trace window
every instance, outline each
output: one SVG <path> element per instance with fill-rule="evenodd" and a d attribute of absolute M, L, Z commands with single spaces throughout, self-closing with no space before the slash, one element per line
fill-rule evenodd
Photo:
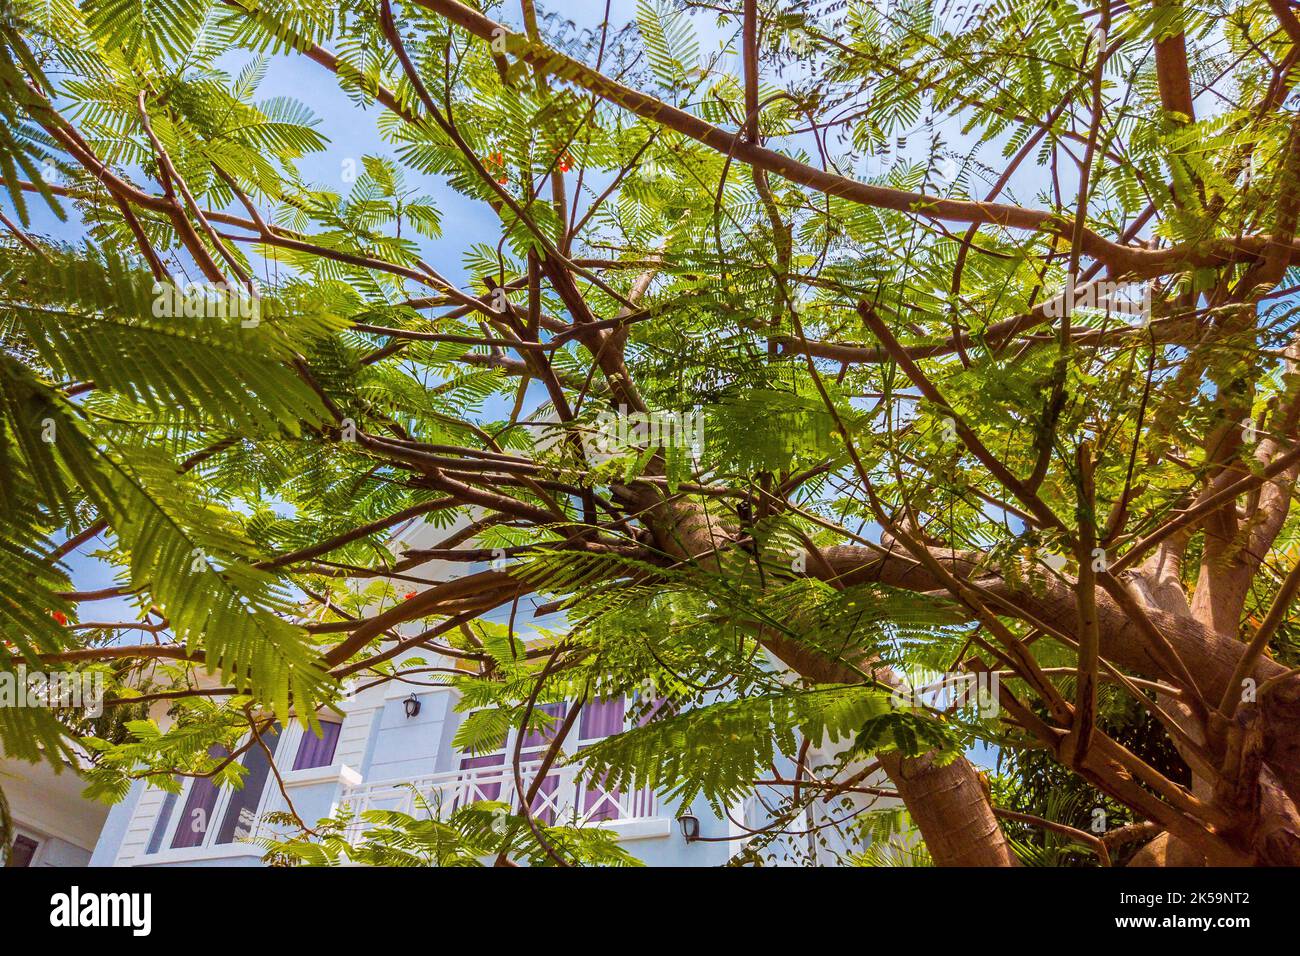
<path fill-rule="evenodd" d="M 504 746 L 501 750 L 492 753 L 475 755 L 466 755 L 461 758 L 460 765 L 461 771 L 473 771 L 486 768 L 503 767 L 505 758 Z M 495 801 L 501 797 L 501 783 L 499 777 L 495 781 L 485 782 L 474 781 L 467 786 L 465 795 L 467 803 L 480 800 Z M 478 774 L 463 774 L 467 780 L 472 780 Z"/>
<path fill-rule="evenodd" d="M 552 767 L 538 786 L 530 805 L 531 814 L 544 825 L 571 820 L 581 823 L 596 823 L 654 816 L 656 811 L 655 793 L 647 787 L 628 793 L 603 780 L 586 779 L 580 766 L 568 761 Z M 499 800 L 517 806 L 512 764 L 515 747 L 519 748 L 523 783 L 526 791 L 535 778 L 537 769 L 569 711 L 569 704 L 560 702 L 536 707 L 551 718 L 547 728 L 530 730 L 521 737 L 516 727 L 507 732 L 497 749 L 481 754 L 462 754 L 454 808 L 476 801 Z M 630 728 L 672 714 L 673 706 L 663 699 L 631 699 L 620 696 L 588 700 L 576 716 L 564 748 L 570 756 Z"/>
<path fill-rule="evenodd" d="M 537 709 L 553 718 L 553 722 L 544 730 L 530 730 L 524 737 L 521 748 L 520 763 L 539 762 L 544 758 L 567 711 L 568 704 L 561 702 L 541 705 Z M 554 795 L 559 785 L 559 775 L 549 773 L 542 782 L 530 806 L 530 812 L 547 825 L 555 823 Z M 531 789 L 531 781 L 525 778 L 525 789 Z"/>
<path fill-rule="evenodd" d="M 579 742 L 594 742 L 622 732 L 624 728 L 625 701 L 622 697 L 591 701 L 585 706 L 580 716 L 579 727 Z"/>
<path fill-rule="evenodd" d="M 508 757 L 512 759 L 518 730 L 513 728 L 502 741 L 500 748 L 488 753 L 462 756 L 459 766 L 463 772 L 497 768 L 495 772 L 488 771 L 482 774 L 465 774 L 466 782 L 462 789 L 465 802 L 502 800 L 503 783 L 511 778 L 507 765 Z M 567 704 L 560 702 L 538 705 L 535 709 L 548 715 L 553 721 L 545 730 L 529 730 L 520 743 L 520 764 L 541 761 L 567 711 Z M 559 777 L 549 773 L 532 801 L 531 810 L 544 822 L 553 823 L 554 811 L 552 796 L 558 787 Z M 530 785 L 525 775 L 525 788 Z"/>
<path fill-rule="evenodd" d="M 642 697 L 635 701 L 627 716 L 634 721 L 636 727 L 640 728 L 652 722 L 674 716 L 677 712 L 677 707 L 671 700 L 665 697 L 660 696 L 655 698 Z"/>
<path fill-rule="evenodd" d="M 33 861 L 40 847 L 40 841 L 24 835 L 15 835 L 12 848 L 5 864 L 6 868 L 11 867 L 24 868 L 32 866 Z"/>
<path fill-rule="evenodd" d="M 307 728 L 302 734 L 292 769 L 297 770 L 328 766 L 333 762 L 341 730 L 341 724 L 334 722 L 320 722 L 321 736 L 318 737 Z"/>
<path fill-rule="evenodd" d="M 233 843 L 251 834 L 257 822 L 257 813 L 271 771 L 267 750 L 275 752 L 280 728 L 276 725 L 261 734 L 266 748 L 254 741 L 245 751 L 241 761 L 245 771 L 240 789 L 218 787 L 209 776 L 192 778 L 183 796 L 183 806 L 174 824 L 171 819 L 177 798 L 170 794 L 163 802 L 146 853 L 156 853 L 164 844 L 172 849 L 185 849 Z M 215 747 L 209 753 L 219 760 L 228 753 L 224 748 Z"/>
<path fill-rule="evenodd" d="M 620 733 L 624 730 L 625 714 L 625 700 L 621 697 L 590 701 L 582 710 L 579 722 L 579 750 L 607 737 Z M 615 819 L 620 816 L 620 791 L 607 791 L 604 787 L 604 781 L 600 780 L 592 787 L 583 787 L 581 811 L 585 819 L 592 822 Z"/>
<path fill-rule="evenodd" d="M 178 797 L 176 793 L 167 792 L 165 796 L 147 846 L 146 854 L 150 855 L 158 852 L 161 846 L 172 817 Z"/>
<path fill-rule="evenodd" d="M 171 843 L 171 848 L 175 849 L 196 847 L 204 843 L 220 790 L 210 777 L 197 777 L 192 779 L 187 797 Z M 209 752 L 210 757 L 218 759 L 225 756 L 226 749 L 215 744 Z"/>
<path fill-rule="evenodd" d="M 248 772 L 244 777 L 242 788 L 231 792 L 216 839 L 216 844 L 228 844 L 251 835 L 256 824 L 256 813 L 269 774 L 270 764 L 268 752 L 274 753 L 278 732 L 278 725 L 261 735 L 265 747 L 257 743 L 248 751 L 243 759 L 243 764 Z"/>

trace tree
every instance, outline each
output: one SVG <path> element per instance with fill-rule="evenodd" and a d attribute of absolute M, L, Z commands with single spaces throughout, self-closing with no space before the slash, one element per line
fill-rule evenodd
<path fill-rule="evenodd" d="M 414 647 L 452 658 L 464 701 L 483 708 L 460 740 L 543 721 L 538 702 L 647 691 L 679 711 L 583 753 L 591 774 L 725 802 L 766 779 L 779 829 L 809 803 L 856 794 L 896 793 L 935 864 L 1007 865 L 1037 857 L 1030 835 L 1048 832 L 1106 863 L 1132 853 L 1157 863 L 1300 864 L 1300 678 L 1291 613 L 1300 581 L 1300 536 L 1291 503 L 1300 466 L 1295 263 L 1300 202 L 1300 118 L 1294 108 L 1300 21 L 1288 0 L 1085 6 L 1057 0 L 972 5 L 640 2 L 634 23 L 581 30 L 523 0 L 518 10 L 441 1 L 14 3 L 2 29 L 0 171 L 13 208 L 3 266 L 3 560 L 8 665 L 109 672 L 114 707 L 169 700 L 177 722 L 165 733 L 136 720 L 127 739 L 89 737 L 51 712 L 0 709 L 0 740 L 10 755 L 51 758 L 79 739 L 93 752 L 92 791 L 111 799 L 141 774 L 173 787 L 174 772 L 238 779 L 235 756 L 275 719 L 312 721 L 351 678 L 393 679 Z M 377 118 L 393 155 L 365 157 L 346 195 L 306 184 L 297 161 L 325 145 L 307 106 L 254 95 L 270 56 L 305 59 Z M 474 814 L 427 836 L 429 860 L 618 861 L 618 852 L 583 833 L 543 827 L 524 813 L 497 845 Z M 462 249 L 468 282 L 447 279 L 412 235 L 437 236 L 448 190 L 493 210 L 500 241 Z M 918 668 L 975 675 L 997 688 L 997 710 L 937 706 L 903 692 Z M 121 572 L 121 587 L 79 594 L 68 580 L 68 556 L 94 539 Z M 73 206 L 88 228 L 81 246 L 31 233 L 28 201 Z M 566 611 L 563 633 L 525 644 L 515 633 L 520 600 L 533 594 Z M 411 518 L 457 528 L 430 552 L 390 554 L 386 535 Z M 1045 755 L 1083 799 L 1073 810 L 1032 798 L 1032 770 Z M 690 13 L 709 13 L 737 56 L 702 52 Z M 1010 759 L 992 781 L 964 756 L 980 737 Z M 408 580 L 429 559 L 467 562 L 467 573 L 448 581 Z M 129 596 L 139 620 L 95 623 L 96 600 Z M 847 744 L 835 766 L 808 767 L 806 745 L 828 739 Z M 1123 823 L 1099 835 L 1082 827 L 1077 809 L 1104 806 Z M 232 78 L 216 62 L 230 50 L 248 51 L 248 65 Z M 770 778 L 777 750 L 796 760 L 794 780 Z M 699 449 L 685 441 L 697 409 L 705 424 Z M 508 627 L 482 619 L 508 606 Z"/>

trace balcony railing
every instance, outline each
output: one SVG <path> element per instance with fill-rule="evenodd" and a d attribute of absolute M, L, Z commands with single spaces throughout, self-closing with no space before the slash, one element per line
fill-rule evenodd
<path fill-rule="evenodd" d="M 456 810 L 478 801 L 496 801 L 508 804 L 513 812 L 519 812 L 520 799 L 511 765 L 456 770 L 407 780 L 390 780 L 343 788 L 340 803 L 358 816 L 369 810 L 392 810 L 419 817 L 432 815 L 444 820 Z M 650 819 L 659 816 L 655 794 L 647 789 L 626 792 L 604 788 L 580 779 L 581 767 L 570 766 L 551 769 L 531 802 L 531 814 L 541 823 L 561 825 L 603 825 Z M 524 793 L 529 790 L 540 769 L 540 761 L 520 764 Z M 371 824 L 359 819 L 349 829 L 349 839 L 355 843 Z M 417 795 L 429 809 L 425 811 Z"/>

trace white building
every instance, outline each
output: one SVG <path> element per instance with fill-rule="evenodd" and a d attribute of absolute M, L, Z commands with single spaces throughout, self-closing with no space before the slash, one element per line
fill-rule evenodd
<path fill-rule="evenodd" d="M 0 757 L 0 785 L 8 802 L 14 828 L 13 848 L 6 863 L 8 867 L 29 867 L 83 866 L 89 863 L 110 807 L 82 797 L 84 783 L 70 766 L 58 772 L 47 762 L 31 763 Z"/>
<path fill-rule="evenodd" d="M 498 800 L 518 806 L 512 759 L 518 731 L 511 731 L 497 751 L 467 755 L 454 749 L 451 742 L 465 714 L 455 711 L 459 693 L 448 686 L 418 686 L 392 681 L 351 693 L 344 702 L 342 719 L 331 710 L 319 713 L 325 735 L 317 739 L 295 722 L 272 743 L 280 781 L 275 780 L 261 747 L 248 750 L 243 759 L 249 771 L 243 790 L 219 789 L 206 780 L 189 780 L 179 797 L 138 781 L 123 802 L 112 808 L 91 861 L 91 866 L 258 865 L 264 850 L 246 839 L 268 812 L 292 808 L 309 826 L 347 805 L 358 813 L 374 808 L 415 812 L 412 785 L 431 804 L 449 810 L 476 800 Z M 738 849 L 745 830 L 726 820 L 718 820 L 703 800 L 687 810 L 699 820 L 700 837 L 732 837 L 731 841 L 697 840 L 687 844 L 677 818 L 685 810 L 648 792 L 622 793 L 580 785 L 577 765 L 552 768 L 531 805 L 537 819 L 604 827 L 614 831 L 634 855 L 651 865 L 718 865 Z M 585 705 L 565 747 L 567 753 L 625 728 L 624 701 L 601 701 Z M 427 548 L 449 531 L 414 522 L 395 535 L 394 550 Z M 522 741 L 521 767 L 526 787 L 533 778 L 549 742 L 538 737 Z M 413 576 L 442 580 L 478 569 L 476 565 L 430 562 L 411 572 Z M 561 716 L 564 705 L 546 705 L 553 716 Z M 520 634 L 528 638 L 521 611 Z M 427 661 L 430 652 L 414 651 Z"/>
<path fill-rule="evenodd" d="M 450 686 L 418 686 L 398 681 L 357 684 L 341 705 L 342 716 L 330 710 L 318 713 L 324 736 L 316 737 L 295 722 L 266 743 L 276 756 L 274 774 L 262 747 L 251 747 L 241 758 L 248 772 L 242 790 L 216 787 L 207 779 L 187 779 L 181 794 L 169 794 L 143 780 L 135 783 L 124 800 L 107 811 L 78 797 L 81 784 L 71 773 L 60 776 L 36 769 L 25 789 L 4 781 L 25 839 L 36 841 L 32 863 L 105 866 L 259 866 L 265 850 L 247 837 L 271 832 L 264 815 L 290 808 L 309 826 L 341 810 L 395 809 L 417 813 L 413 787 L 428 803 L 447 812 L 476 800 L 498 800 L 519 807 L 513 764 L 517 730 L 512 730 L 495 751 L 468 755 L 451 744 L 464 715 L 455 709 L 460 693 Z M 713 866 L 725 863 L 767 819 L 761 801 L 750 799 L 719 817 L 702 797 L 686 808 L 651 791 L 621 792 L 585 784 L 576 763 L 552 767 L 532 802 L 531 811 L 538 820 L 600 827 L 613 831 L 630 853 L 649 865 Z M 637 710 L 629 700 L 588 701 L 570 732 L 564 751 L 569 754 L 624 729 Z M 414 522 L 395 535 L 395 550 L 427 548 L 448 532 Z M 519 743 L 525 789 L 532 782 L 549 742 L 536 733 Z M 432 561 L 412 574 L 442 580 L 478 567 Z M 807 847 L 817 843 L 797 831 L 787 839 Z M 562 718 L 566 704 L 545 705 L 553 717 Z M 522 607 L 516 624 L 527 639 Z M 689 841 L 684 832 L 697 824 L 699 832 Z M 354 827 L 358 839 L 365 824 Z"/>

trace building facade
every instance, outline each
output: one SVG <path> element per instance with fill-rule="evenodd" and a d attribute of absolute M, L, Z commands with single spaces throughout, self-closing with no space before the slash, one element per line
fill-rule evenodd
<path fill-rule="evenodd" d="M 14 831 L 13 847 L 5 865 L 9 867 L 39 867 L 86 866 L 90 861 L 109 810 L 108 806 L 83 798 L 84 783 L 70 765 L 58 772 L 46 762 L 31 763 L 0 757 L 0 786 L 8 803 Z"/>
<path fill-rule="evenodd" d="M 519 805 L 512 758 L 518 741 L 525 787 L 532 783 L 549 742 L 536 733 L 519 742 L 513 729 L 495 750 L 470 754 L 458 751 L 451 743 L 465 714 L 457 711 L 458 691 L 449 686 L 414 685 L 395 680 L 354 690 L 343 700 L 341 716 L 333 711 L 319 713 L 323 734 L 319 738 L 295 723 L 267 742 L 275 755 L 274 773 L 261 747 L 250 748 L 243 758 L 247 772 L 244 789 L 216 788 L 207 780 L 188 780 L 179 796 L 137 780 L 125 800 L 111 808 L 90 862 L 94 866 L 259 865 L 264 850 L 247 838 L 274 832 L 264 820 L 268 813 L 290 809 L 309 825 L 346 807 L 358 814 L 374 808 L 418 813 L 418 796 L 444 814 L 479 799 Z M 702 799 L 685 808 L 648 791 L 626 793 L 583 785 L 577 765 L 557 766 L 546 775 L 530 808 L 534 816 L 543 821 L 603 827 L 615 833 L 628 851 L 649 865 L 720 865 L 744 843 L 746 807 L 740 806 L 720 820 Z M 586 703 L 564 746 L 569 754 L 626 728 L 633 718 L 631 701 L 613 700 Z M 396 533 L 389 546 L 396 552 L 429 548 L 450 531 L 414 521 Z M 410 572 L 413 577 L 442 580 L 480 569 L 480 565 L 432 561 Z M 687 842 L 678 819 L 687 814 L 698 820 L 700 838 Z M 519 635 L 526 640 L 537 621 L 520 614 Z M 431 660 L 428 651 L 417 651 L 426 663 L 454 667 L 454 660 Z M 551 716 L 562 719 L 566 704 L 547 704 Z M 365 824 L 359 823 L 349 833 L 359 839 Z"/>
<path fill-rule="evenodd" d="M 109 815 L 90 863 L 98 866 L 259 865 L 264 849 L 247 838 L 274 832 L 264 819 L 268 813 L 290 809 L 310 825 L 347 807 L 357 814 L 373 809 L 399 810 L 419 816 L 421 801 L 443 814 L 477 800 L 502 801 L 517 810 L 519 803 L 513 764 L 516 731 L 511 731 L 496 750 L 471 754 L 455 750 L 451 741 L 464 714 L 455 712 L 457 692 L 449 687 L 411 689 L 396 681 L 357 693 L 346 700 L 341 721 L 336 714 L 322 715 L 320 737 L 294 723 L 269 743 L 275 754 L 275 774 L 260 747 L 249 749 L 243 759 L 248 772 L 243 789 L 217 788 L 205 779 L 190 779 L 178 796 L 139 781 Z M 539 821 L 603 827 L 615 833 L 625 848 L 648 865 L 720 865 L 744 843 L 747 807 L 736 807 L 730 819 L 719 819 L 702 799 L 686 808 L 649 791 L 622 792 L 583 783 L 576 765 L 554 767 L 545 777 L 530 807 Z M 571 752 L 624 729 L 628 720 L 623 700 L 591 702 L 583 708 L 565 749 Z M 520 766 L 525 788 L 535 779 L 548 741 L 533 733 L 520 742 Z M 700 838 L 687 842 L 679 819 L 685 813 L 697 818 Z M 359 840 L 366 824 L 358 822 L 348 833 Z M 547 705 L 553 716 L 562 717 L 564 704 Z"/>
<path fill-rule="evenodd" d="M 187 779 L 180 794 L 169 793 L 141 779 L 100 823 L 87 820 L 99 832 L 88 859 L 64 859 L 96 866 L 260 866 L 265 849 L 251 838 L 277 835 L 266 815 L 289 810 L 309 826 L 346 808 L 357 815 L 371 809 L 447 813 L 476 800 L 502 801 L 517 812 L 521 798 L 514 774 L 514 752 L 518 745 L 525 794 L 536 777 L 550 740 L 535 732 L 520 740 L 512 729 L 493 751 L 464 753 L 452 744 L 465 713 L 457 709 L 460 693 L 451 686 L 395 681 L 355 683 L 336 711 L 319 712 L 320 736 L 296 723 L 263 738 L 268 747 L 249 747 L 241 758 L 247 771 L 242 789 L 216 786 L 207 779 Z M 629 853 L 651 866 L 718 866 L 742 850 L 754 831 L 770 821 L 763 799 L 752 797 L 718 815 L 703 796 L 687 806 L 647 790 L 625 792 L 591 784 L 582 778 L 580 764 L 557 761 L 538 787 L 530 808 L 534 817 L 545 822 L 598 827 L 612 831 Z M 567 756 L 655 715 L 655 710 L 630 700 L 598 700 L 585 703 L 563 746 Z M 390 544 L 396 552 L 428 548 L 449 532 L 414 522 L 398 532 Z M 830 809 L 810 814 L 783 839 L 800 845 L 815 862 L 825 834 L 811 821 L 829 819 Z M 411 573 L 435 581 L 476 570 L 478 566 L 434 561 Z M 543 705 L 557 721 L 564 717 L 568 704 Z M 427 664 L 455 667 L 452 660 L 429 660 L 429 651 L 416 651 Z M 358 841 L 367 825 L 359 819 L 347 833 Z M 527 641 L 530 627 L 521 613 L 518 632 Z M 794 767 L 777 767 L 789 779 Z"/>

